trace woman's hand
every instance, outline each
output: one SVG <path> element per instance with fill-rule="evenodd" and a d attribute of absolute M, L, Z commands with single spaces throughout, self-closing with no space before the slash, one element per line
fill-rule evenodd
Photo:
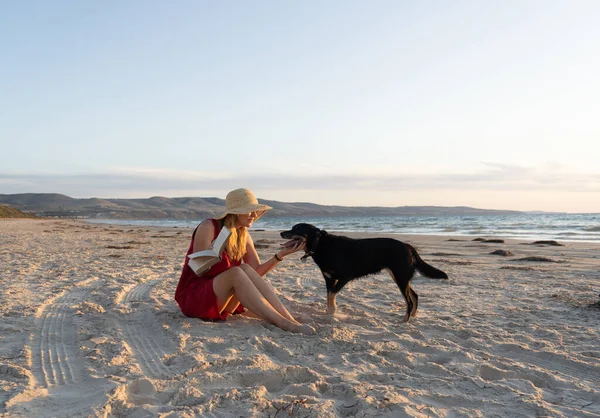
<path fill-rule="evenodd" d="M 288 255 L 296 252 L 305 250 L 306 246 L 306 243 L 302 241 L 298 241 L 294 246 L 289 247 L 285 247 L 283 248 L 277 253 L 280 258 L 282 258 Z"/>

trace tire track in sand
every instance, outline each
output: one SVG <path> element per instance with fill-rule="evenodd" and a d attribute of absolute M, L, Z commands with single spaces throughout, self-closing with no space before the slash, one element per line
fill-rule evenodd
<path fill-rule="evenodd" d="M 77 342 L 76 325 L 72 319 L 76 305 L 85 300 L 91 291 L 96 279 L 92 279 L 77 284 L 74 291 L 66 293 L 41 305 L 37 312 L 35 321 L 36 331 L 31 335 L 29 343 L 31 376 L 28 389 L 36 392 L 43 389 L 47 395 L 42 397 L 16 396 L 6 405 L 10 415 L 21 416 L 92 416 L 105 404 L 109 392 L 114 389 L 114 384 L 107 379 L 94 377 L 87 370 L 85 360 L 81 354 Z M 81 397 L 85 397 L 86 402 L 81 402 Z M 47 402 L 48 397 L 53 402 Z"/>
<path fill-rule="evenodd" d="M 164 333 L 162 327 L 150 309 L 144 306 L 124 318 L 118 319 L 122 334 L 140 368 L 148 377 L 158 379 L 168 378 L 176 374 L 169 366 L 164 363 L 163 359 L 176 352 L 176 346 Z M 154 280 L 135 286 L 120 298 L 117 302 L 124 304 L 131 304 L 148 302 L 151 290 L 161 280 Z"/>
<path fill-rule="evenodd" d="M 123 296 L 121 303 L 125 303 L 140 302 L 147 300 L 152 289 L 155 285 L 159 283 L 159 280 L 153 280 L 146 283 L 142 283 L 138 285 L 133 288 Z"/>
<path fill-rule="evenodd" d="M 543 369 L 550 370 L 565 376 L 570 379 L 576 379 L 582 382 L 586 382 L 593 387 L 600 387 L 600 364 L 592 364 L 576 361 L 555 353 L 540 351 L 533 351 L 526 349 L 514 344 L 505 344 L 500 347 L 502 355 L 517 361 L 535 365 Z"/>
<path fill-rule="evenodd" d="M 83 358 L 79 356 L 76 344 L 76 336 L 74 324 L 70 319 L 73 314 L 71 306 L 84 300 L 89 292 L 86 288 L 69 293 L 42 307 L 40 313 L 40 317 L 36 320 L 38 327 L 31 344 L 31 354 L 32 372 L 36 381 L 34 385 L 46 388 L 54 386 L 60 386 L 76 384 L 85 381 L 87 375 Z"/>

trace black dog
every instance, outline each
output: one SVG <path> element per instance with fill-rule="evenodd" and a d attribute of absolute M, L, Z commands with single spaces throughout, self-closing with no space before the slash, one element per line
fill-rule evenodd
<path fill-rule="evenodd" d="M 311 256 L 321 271 L 325 279 L 328 294 L 327 299 L 327 314 L 334 314 L 336 309 L 335 296 L 349 281 L 364 276 L 377 273 L 385 269 L 389 272 L 399 288 L 407 303 L 407 311 L 403 319 L 406 323 L 411 316 L 415 316 L 418 308 L 418 296 L 410 286 L 410 282 L 416 270 L 426 277 L 442 279 L 448 279 L 447 274 L 423 261 L 415 249 L 410 245 L 391 238 L 379 238 L 357 239 L 330 234 L 310 224 L 300 223 L 288 231 L 281 232 L 281 238 L 293 240 L 283 245 L 293 245 L 295 240 L 306 242 L 304 259 Z"/>

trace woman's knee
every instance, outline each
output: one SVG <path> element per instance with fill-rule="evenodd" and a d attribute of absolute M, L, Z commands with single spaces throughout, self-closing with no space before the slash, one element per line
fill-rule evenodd
<path fill-rule="evenodd" d="M 250 279 L 248 275 L 244 269 L 240 266 L 235 266 L 227 270 L 229 274 L 230 279 L 233 286 L 239 285 L 247 283 Z"/>
<path fill-rule="evenodd" d="M 217 276 L 215 278 L 213 282 L 213 289 L 219 298 L 223 298 L 226 294 L 228 298 L 232 293 L 234 288 L 244 281 L 249 279 L 245 272 L 238 267 L 231 267 Z"/>
<path fill-rule="evenodd" d="M 250 265 L 246 264 L 242 264 L 238 267 L 242 269 L 242 271 L 248 275 L 252 274 L 256 274 L 256 271 Z"/>

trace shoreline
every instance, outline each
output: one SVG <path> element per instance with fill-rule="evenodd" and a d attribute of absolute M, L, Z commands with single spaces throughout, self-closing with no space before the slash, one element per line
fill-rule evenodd
<path fill-rule="evenodd" d="M 432 227 L 432 219 L 415 216 L 409 226 L 407 217 L 400 219 L 392 217 L 358 218 L 354 217 L 304 218 L 277 218 L 265 223 L 260 221 L 254 226 L 253 230 L 279 231 L 288 229 L 296 223 L 307 222 L 326 230 L 331 233 L 344 234 L 350 233 L 416 235 L 430 235 L 446 237 L 491 237 L 521 240 L 559 240 L 567 242 L 585 242 L 600 243 L 600 219 L 586 226 L 564 225 L 565 220 L 554 220 L 558 223 L 550 227 L 547 223 L 537 219 L 532 220 L 528 229 L 522 226 L 522 220 L 517 223 L 509 222 L 500 218 L 489 219 L 485 222 L 478 224 L 469 224 L 468 217 L 456 222 L 456 217 L 436 217 L 435 222 L 436 228 Z M 202 220 L 93 220 L 87 219 L 83 221 L 95 224 L 103 224 L 138 227 L 164 227 L 193 228 Z M 487 218 L 483 215 L 480 219 Z M 364 219 L 368 219 L 366 225 Z"/>
<path fill-rule="evenodd" d="M 541 233 L 524 235 L 526 234 L 519 235 L 507 233 L 488 233 L 428 232 L 413 232 L 391 231 L 369 230 L 364 231 L 348 229 L 349 230 L 340 229 L 322 228 L 333 234 L 343 235 L 354 234 L 360 234 L 372 236 L 382 236 L 384 235 L 400 237 L 405 236 L 434 236 L 442 238 L 459 238 L 463 239 L 468 238 L 475 239 L 480 237 L 497 238 L 522 241 L 551 240 L 562 241 L 572 243 L 580 242 L 600 244 L 600 237 L 592 239 L 577 239 L 551 236 Z M 150 225 L 135 223 L 141 221 L 121 221 L 117 223 L 109 221 L 83 220 L 79 221 L 100 225 L 113 225 L 122 227 L 151 228 L 170 228 L 191 229 L 195 228 L 195 225 Z M 271 232 L 275 233 L 288 228 L 287 224 L 285 228 L 276 228 L 259 226 L 250 230 L 252 232 Z M 294 225 L 290 222 L 289 226 Z"/>
<path fill-rule="evenodd" d="M 414 245 L 424 260 L 449 274 L 447 282 L 415 276 L 412 283 L 420 302 L 418 316 L 406 324 L 401 322 L 405 305 L 395 284 L 386 272 L 360 279 L 348 284 L 338 296 L 338 315 L 329 318 L 325 313 L 326 299 L 323 277 L 311 260 L 300 262 L 298 253 L 288 257 L 266 276 L 291 312 L 311 317 L 318 332 L 313 336 L 290 334 L 259 320 L 236 316 L 222 322 L 207 322 L 183 316 L 172 300 L 192 228 L 138 227 L 88 223 L 82 220 L 40 220 L 0 219 L 0 295 L 2 299 L 0 331 L 0 415 L 23 417 L 49 416 L 212 415 L 230 418 L 245 416 L 269 417 L 286 412 L 305 417 L 372 416 L 522 416 L 600 416 L 600 350 L 597 343 L 600 339 L 600 243 L 557 241 L 563 246 L 535 245 L 529 240 L 505 239 L 503 243 L 475 241 L 463 236 L 343 233 L 351 237 L 389 236 Z M 250 231 L 263 262 L 284 242 L 275 231 Z M 512 255 L 493 255 L 496 250 L 509 251 Z"/>

